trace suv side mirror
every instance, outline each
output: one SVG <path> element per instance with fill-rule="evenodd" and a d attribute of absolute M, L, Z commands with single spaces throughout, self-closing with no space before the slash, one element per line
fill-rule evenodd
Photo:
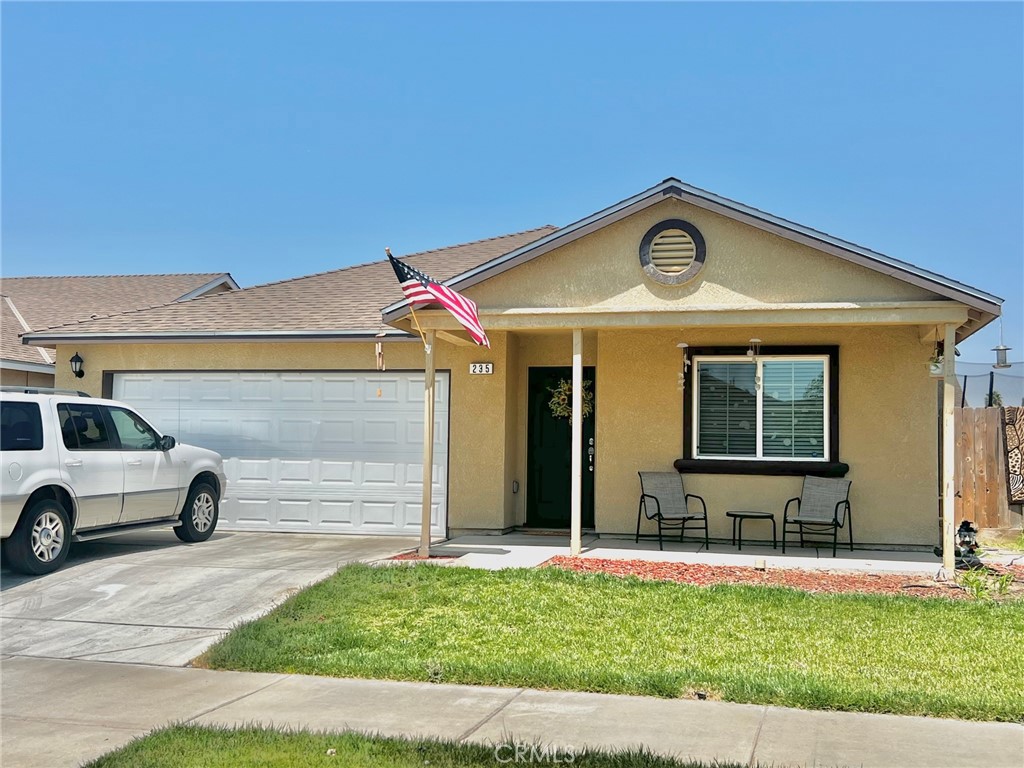
<path fill-rule="evenodd" d="M 163 435 L 160 441 L 160 449 L 163 451 L 168 451 L 175 447 L 176 441 L 174 437 L 169 435 Z"/>

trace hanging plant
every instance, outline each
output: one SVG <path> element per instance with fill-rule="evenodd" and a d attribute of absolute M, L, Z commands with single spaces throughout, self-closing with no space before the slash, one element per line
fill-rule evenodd
<path fill-rule="evenodd" d="M 556 387 L 547 389 L 553 395 L 548 403 L 553 417 L 571 419 L 572 413 L 572 385 L 569 380 L 561 379 Z M 582 413 L 584 418 L 591 416 L 594 409 L 594 395 L 591 381 L 583 381 L 582 402 Z"/>

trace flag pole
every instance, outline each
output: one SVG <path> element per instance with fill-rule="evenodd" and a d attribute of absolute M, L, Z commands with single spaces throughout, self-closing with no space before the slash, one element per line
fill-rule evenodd
<path fill-rule="evenodd" d="M 426 559 L 430 554 L 432 497 L 432 482 L 434 435 L 434 416 L 435 364 L 434 352 L 435 330 L 428 330 L 429 341 L 425 340 L 424 414 L 421 528 L 419 556 Z"/>
<path fill-rule="evenodd" d="M 424 345 L 425 351 L 430 349 L 427 340 L 423 331 L 419 323 L 415 312 L 411 304 L 409 305 L 410 311 L 416 329 L 419 334 Z"/>
<path fill-rule="evenodd" d="M 416 330 L 421 338 L 425 351 L 429 351 L 430 348 L 423 331 L 419 323 L 412 303 L 410 302 L 409 307 Z M 385 247 L 385 254 L 391 259 L 392 255 L 389 247 Z"/>

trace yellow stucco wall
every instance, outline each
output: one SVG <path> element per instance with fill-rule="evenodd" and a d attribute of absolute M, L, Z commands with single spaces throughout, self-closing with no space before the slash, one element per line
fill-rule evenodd
<path fill-rule="evenodd" d="M 451 372 L 449 451 L 449 524 L 463 528 L 501 529 L 512 495 L 506 500 L 506 464 L 512 465 L 505 452 L 514 448 L 514 440 L 507 440 L 504 427 L 506 412 L 506 334 L 491 334 L 492 350 L 437 342 L 436 367 Z M 101 344 L 58 347 L 59 359 L 67 359 L 77 350 L 84 359 L 85 378 L 75 379 L 66 365 L 58 365 L 57 386 L 84 390 L 96 396 L 102 395 L 103 371 L 164 370 L 375 370 L 374 343 L 290 343 Z M 417 342 L 384 342 L 388 370 L 423 370 L 424 348 Z M 469 375 L 470 362 L 495 362 L 494 376 Z"/>
<path fill-rule="evenodd" d="M 468 289 L 466 293 L 482 307 L 498 309 L 517 307 L 606 307 L 657 306 L 680 308 L 703 306 L 745 306 L 761 303 L 849 301 L 871 302 L 905 300 L 924 301 L 936 299 L 936 295 L 870 270 L 672 198 Z M 706 240 L 707 255 L 704 267 L 694 279 L 681 286 L 666 286 L 646 278 L 639 264 L 639 244 L 650 227 L 667 218 L 681 218 L 695 224 Z"/>
<path fill-rule="evenodd" d="M 850 465 L 857 542 L 928 545 L 934 537 L 936 506 L 936 451 L 935 384 L 927 373 L 928 346 L 920 342 L 915 328 L 796 329 L 764 338 L 770 345 L 840 345 L 840 459 Z M 492 351 L 438 343 L 438 368 L 451 370 L 451 408 L 448 506 L 450 528 L 501 530 L 526 522 L 527 380 L 529 366 L 571 365 L 571 332 L 558 332 L 492 336 Z M 673 461 L 682 455 L 682 395 L 677 385 L 681 359 L 675 343 L 685 339 L 691 346 L 745 345 L 746 331 L 693 329 L 674 331 L 606 331 L 584 334 L 584 365 L 596 365 L 596 424 L 595 523 L 601 533 L 629 533 L 635 527 L 639 469 L 671 470 Z M 373 369 L 373 344 L 294 343 L 290 344 L 94 345 L 78 348 L 86 362 L 87 377 L 77 381 L 61 366 L 57 384 L 100 394 L 103 370 L 276 370 Z M 781 513 L 785 500 L 799 493 L 799 478 L 691 474 L 686 480 L 688 491 L 702 495 L 708 502 L 712 536 L 728 537 L 725 513 L 728 509 L 765 509 Z M 421 370 L 424 352 L 417 343 L 387 343 L 386 354 L 389 370 Z M 494 361 L 493 376 L 469 376 L 469 362 Z M 512 494 L 512 480 L 520 481 L 520 493 Z"/>
<path fill-rule="evenodd" d="M 769 345 L 840 345 L 840 460 L 850 464 L 857 541 L 925 545 L 933 542 L 937 509 L 937 436 L 935 386 L 925 367 L 932 347 L 921 341 L 919 326 L 838 327 L 813 329 L 772 327 L 768 324 L 739 329 L 606 330 L 586 332 L 584 365 L 597 365 L 595 516 L 598 531 L 623 534 L 635 529 L 639 469 L 669 469 L 682 454 L 682 405 L 678 382 L 680 355 L 674 344 L 684 339 L 692 346 L 744 346 L 753 335 Z M 677 200 L 668 200 L 466 290 L 484 310 L 532 307 L 687 308 L 805 302 L 894 302 L 935 301 L 941 298 L 922 289 Z M 699 227 L 708 245 L 705 266 L 693 280 L 681 286 L 665 286 L 645 277 L 639 263 L 638 246 L 647 229 L 666 218 L 683 218 Z M 688 490 L 703 495 L 709 504 L 712 536 L 729 536 L 724 512 L 730 509 L 767 509 L 781 513 L 785 500 L 799 494 L 800 479 L 753 476 L 695 475 L 687 478 Z M 523 486 L 514 507 L 516 523 L 525 521 L 527 367 L 534 365 L 568 365 L 571 361 L 571 330 L 558 333 L 519 333 L 517 439 L 515 476 Z"/>
<path fill-rule="evenodd" d="M 53 374 L 47 374 L 43 373 L 22 371 L 10 369 L 0 369 L 0 386 L 54 387 L 55 378 Z"/>
<path fill-rule="evenodd" d="M 928 347 L 920 342 L 915 328 L 852 328 L 789 331 L 765 338 L 772 345 L 840 345 L 840 460 L 849 464 L 856 542 L 925 545 L 935 540 L 937 508 L 937 455 L 936 386 L 927 373 Z M 748 338 L 740 332 L 683 329 L 677 332 L 602 332 L 598 338 L 597 409 L 598 460 L 595 516 L 598 530 L 606 532 L 634 531 L 639 490 L 637 470 L 671 470 L 673 461 L 682 455 L 682 395 L 677 384 L 682 359 L 675 344 L 683 339 L 692 346 L 744 346 Z M 786 500 L 799 494 L 801 478 L 687 474 L 687 491 L 703 496 L 708 505 L 711 535 L 727 539 L 731 529 L 724 512 L 735 508 L 774 511 L 779 521 Z M 766 530 L 754 523 L 750 533 L 760 537 Z"/>
<path fill-rule="evenodd" d="M 768 324 L 744 328 L 615 329 L 585 331 L 584 364 L 596 366 L 597 399 L 595 497 L 596 528 L 602 533 L 629 533 L 635 527 L 639 469 L 669 470 L 682 453 L 682 405 L 678 382 L 680 355 L 675 343 L 686 340 L 691 346 L 745 346 L 751 336 L 761 337 L 766 345 L 840 345 L 840 460 L 849 463 L 857 542 L 928 545 L 935 539 L 937 428 L 934 384 L 925 365 L 931 351 L 917 326 L 772 327 Z M 923 290 L 672 199 L 467 290 L 484 310 L 518 307 L 663 307 L 673 309 L 785 302 L 872 302 L 935 301 L 938 297 Z M 492 350 L 438 342 L 437 367 L 452 371 L 448 508 L 450 528 L 501 530 L 525 522 L 527 446 L 527 379 L 529 366 L 571 364 L 571 328 L 554 332 L 491 332 Z M 57 359 L 66 360 L 77 349 L 85 359 L 86 379 L 74 380 L 64 364 L 58 366 L 57 384 L 100 393 L 103 370 L 373 370 L 373 343 L 291 343 L 103 344 L 59 347 Z M 637 255 L 638 243 L 650 226 L 668 217 L 685 218 L 700 228 L 707 242 L 707 263 L 700 274 L 686 286 L 663 286 L 644 277 Z M 727 509 L 766 509 L 781 514 L 785 500 L 798 494 L 800 479 L 754 476 L 688 475 L 687 488 L 708 500 L 712 536 L 728 537 Z M 387 362 L 390 370 L 422 370 L 424 354 L 419 343 L 386 343 Z M 493 361 L 494 376 L 470 376 L 469 362 Z"/>

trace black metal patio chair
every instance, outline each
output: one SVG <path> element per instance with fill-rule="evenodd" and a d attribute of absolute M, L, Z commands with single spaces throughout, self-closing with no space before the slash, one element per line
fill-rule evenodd
<path fill-rule="evenodd" d="M 806 527 L 808 533 L 816 534 L 832 532 L 833 558 L 836 554 L 838 531 L 845 526 L 848 530 L 850 551 L 853 551 L 852 517 L 849 496 L 851 481 L 840 478 L 821 478 L 807 475 L 804 479 L 801 495 L 786 502 L 783 521 L 782 553 L 786 551 L 787 534 L 791 526 L 795 525 L 799 531 L 801 548 L 805 542 L 804 535 Z M 796 502 L 796 514 L 790 515 L 790 506 Z"/>
<path fill-rule="evenodd" d="M 659 549 L 663 551 L 663 528 L 680 528 L 680 543 L 684 540 L 687 524 L 692 521 L 697 521 L 693 528 L 699 530 L 702 526 L 704 530 L 704 545 L 708 547 L 708 526 L 706 504 L 700 496 L 685 493 L 682 475 L 676 472 L 641 472 L 639 474 L 641 486 L 641 494 L 638 507 L 637 529 L 635 542 L 639 542 L 641 521 L 644 515 L 649 519 L 657 521 Z M 701 513 L 696 513 L 690 504 L 691 499 L 701 502 Z"/>

